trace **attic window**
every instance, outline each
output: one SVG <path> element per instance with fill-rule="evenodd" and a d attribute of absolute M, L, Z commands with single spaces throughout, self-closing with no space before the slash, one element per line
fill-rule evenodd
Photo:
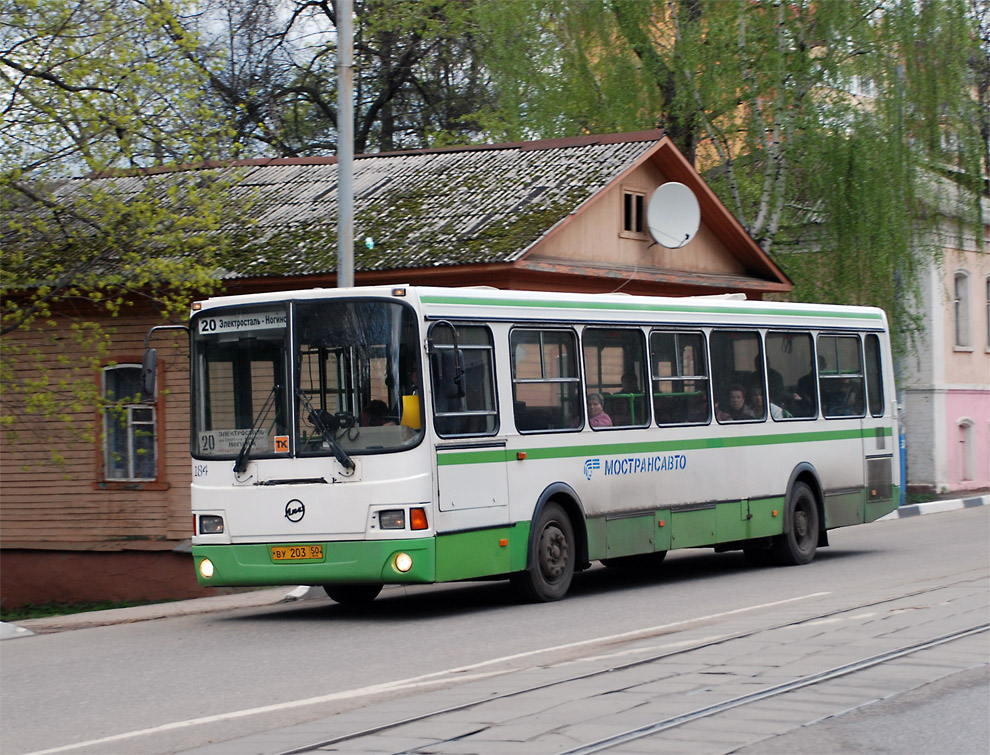
<path fill-rule="evenodd" d="M 645 192 L 629 190 L 622 190 L 622 210 L 623 214 L 622 235 L 645 236 L 645 201 L 646 197 Z"/>

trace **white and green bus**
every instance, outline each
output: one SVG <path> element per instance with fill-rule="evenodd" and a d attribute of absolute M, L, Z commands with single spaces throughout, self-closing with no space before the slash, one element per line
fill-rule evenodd
<path fill-rule="evenodd" d="M 195 304 L 191 322 L 191 366 L 193 554 L 199 582 L 206 586 L 319 585 L 337 602 L 371 601 L 385 585 L 507 577 L 526 600 L 547 601 L 563 598 L 575 573 L 594 563 L 653 570 L 671 549 L 741 550 L 758 563 L 803 564 L 811 561 L 831 529 L 875 520 L 896 508 L 900 483 L 892 364 L 886 316 L 876 308 L 747 301 L 734 297 L 669 298 L 399 286 L 309 290 L 212 298 Z"/>

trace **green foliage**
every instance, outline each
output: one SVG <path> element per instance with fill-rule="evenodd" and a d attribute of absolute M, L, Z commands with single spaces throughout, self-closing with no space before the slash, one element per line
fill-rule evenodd
<path fill-rule="evenodd" d="M 635 130 L 654 127 L 661 110 L 658 94 L 627 44 L 616 38 L 614 24 L 606 4 L 598 2 L 569 2 L 565 0 L 506 0 L 500 3 L 479 3 L 474 12 L 485 43 L 483 49 L 485 65 L 491 71 L 491 86 L 497 102 L 481 112 L 481 123 L 497 142 Z"/>
<path fill-rule="evenodd" d="M 740 0 L 507 0 L 496 7 L 480 3 L 477 17 L 498 103 L 484 112 L 483 123 L 498 139 L 535 138 L 663 127 L 764 250 L 773 254 L 795 282 L 795 299 L 884 306 L 893 324 L 898 348 L 905 348 L 920 325 L 914 315 L 919 273 L 939 254 L 932 235 L 948 194 L 969 191 L 968 215 L 954 220 L 979 226 L 980 177 L 986 175 L 990 121 L 990 54 L 986 15 L 970 0 L 820 0 L 787 3 Z"/>
<path fill-rule="evenodd" d="M 96 323 L 149 306 L 164 319 L 185 319 L 190 299 L 215 287 L 217 270 L 237 250 L 235 234 L 220 233 L 227 217 L 237 217 L 229 181 L 219 181 L 206 170 L 185 174 L 161 169 L 222 155 L 230 130 L 203 105 L 204 73 L 188 59 L 196 40 L 176 32 L 183 10 L 165 0 L 147 2 L 98 0 L 0 0 L 0 79 L 6 92 L 0 124 L 0 254 L 0 333 L 3 337 L 0 372 L 3 393 L 0 426 L 10 434 L 26 416 L 43 416 L 70 426 L 77 437 L 92 438 L 94 410 L 100 403 L 97 369 L 112 352 L 113 331 Z M 139 170 L 158 169 L 138 179 L 120 169 Z"/>
<path fill-rule="evenodd" d="M 195 39 L 176 40 L 169 31 L 180 22 L 182 9 L 166 0 L 0 0 L 0 77 L 7 92 L 0 130 L 4 138 L 1 174 L 5 182 L 35 178 L 40 174 L 56 175 L 211 158 L 223 127 L 203 105 L 201 73 L 187 59 L 187 52 L 195 46 Z"/>

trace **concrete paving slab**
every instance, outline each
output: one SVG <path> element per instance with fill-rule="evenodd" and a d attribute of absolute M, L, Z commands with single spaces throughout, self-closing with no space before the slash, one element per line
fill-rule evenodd
<path fill-rule="evenodd" d="M 692 755 L 720 755 L 730 752 L 732 748 L 727 748 L 724 743 L 712 743 L 692 741 L 687 738 L 681 738 L 675 730 L 668 730 L 657 735 L 627 742 L 613 751 L 619 753 L 665 755 L 684 755 L 688 753 Z"/>
<path fill-rule="evenodd" d="M 727 731 L 736 731 L 742 736 L 762 738 L 789 730 L 789 726 L 776 721 L 752 718 L 744 709 L 735 709 L 704 720 L 707 724 L 706 729 L 723 729 Z"/>
<path fill-rule="evenodd" d="M 392 730 L 391 732 L 414 738 L 431 738 L 441 741 L 463 737 L 490 728 L 490 724 L 480 724 L 476 722 L 456 721 L 446 715 L 425 720 L 412 722 Z"/>
<path fill-rule="evenodd" d="M 526 742 L 506 741 L 499 740 L 470 738 L 470 739 L 451 742 L 445 742 L 431 747 L 423 752 L 427 752 L 431 755 L 529 755 L 533 752 L 531 744 Z"/>
<path fill-rule="evenodd" d="M 397 735 L 376 735 L 354 740 L 350 740 L 318 749 L 316 752 L 350 753 L 368 755 L 372 753 L 393 754 L 434 746 L 438 740 L 431 738 L 416 738 Z"/>

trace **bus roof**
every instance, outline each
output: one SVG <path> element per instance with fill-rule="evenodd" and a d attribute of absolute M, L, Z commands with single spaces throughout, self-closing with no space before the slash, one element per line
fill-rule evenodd
<path fill-rule="evenodd" d="M 788 302 L 752 301 L 733 294 L 711 296 L 673 297 L 630 295 L 620 293 L 600 294 L 495 289 L 488 287 L 432 287 L 401 285 L 383 285 L 346 288 L 315 288 L 242 295 L 214 297 L 195 304 L 193 310 L 291 300 L 350 297 L 388 297 L 418 301 L 424 314 L 431 319 L 450 318 L 491 321 L 500 320 L 530 320 L 576 322 L 626 322 L 647 323 L 671 321 L 688 324 L 725 324 L 727 320 L 737 324 L 783 326 L 791 324 L 820 327 L 887 330 L 887 321 L 883 310 L 875 307 Z"/>

